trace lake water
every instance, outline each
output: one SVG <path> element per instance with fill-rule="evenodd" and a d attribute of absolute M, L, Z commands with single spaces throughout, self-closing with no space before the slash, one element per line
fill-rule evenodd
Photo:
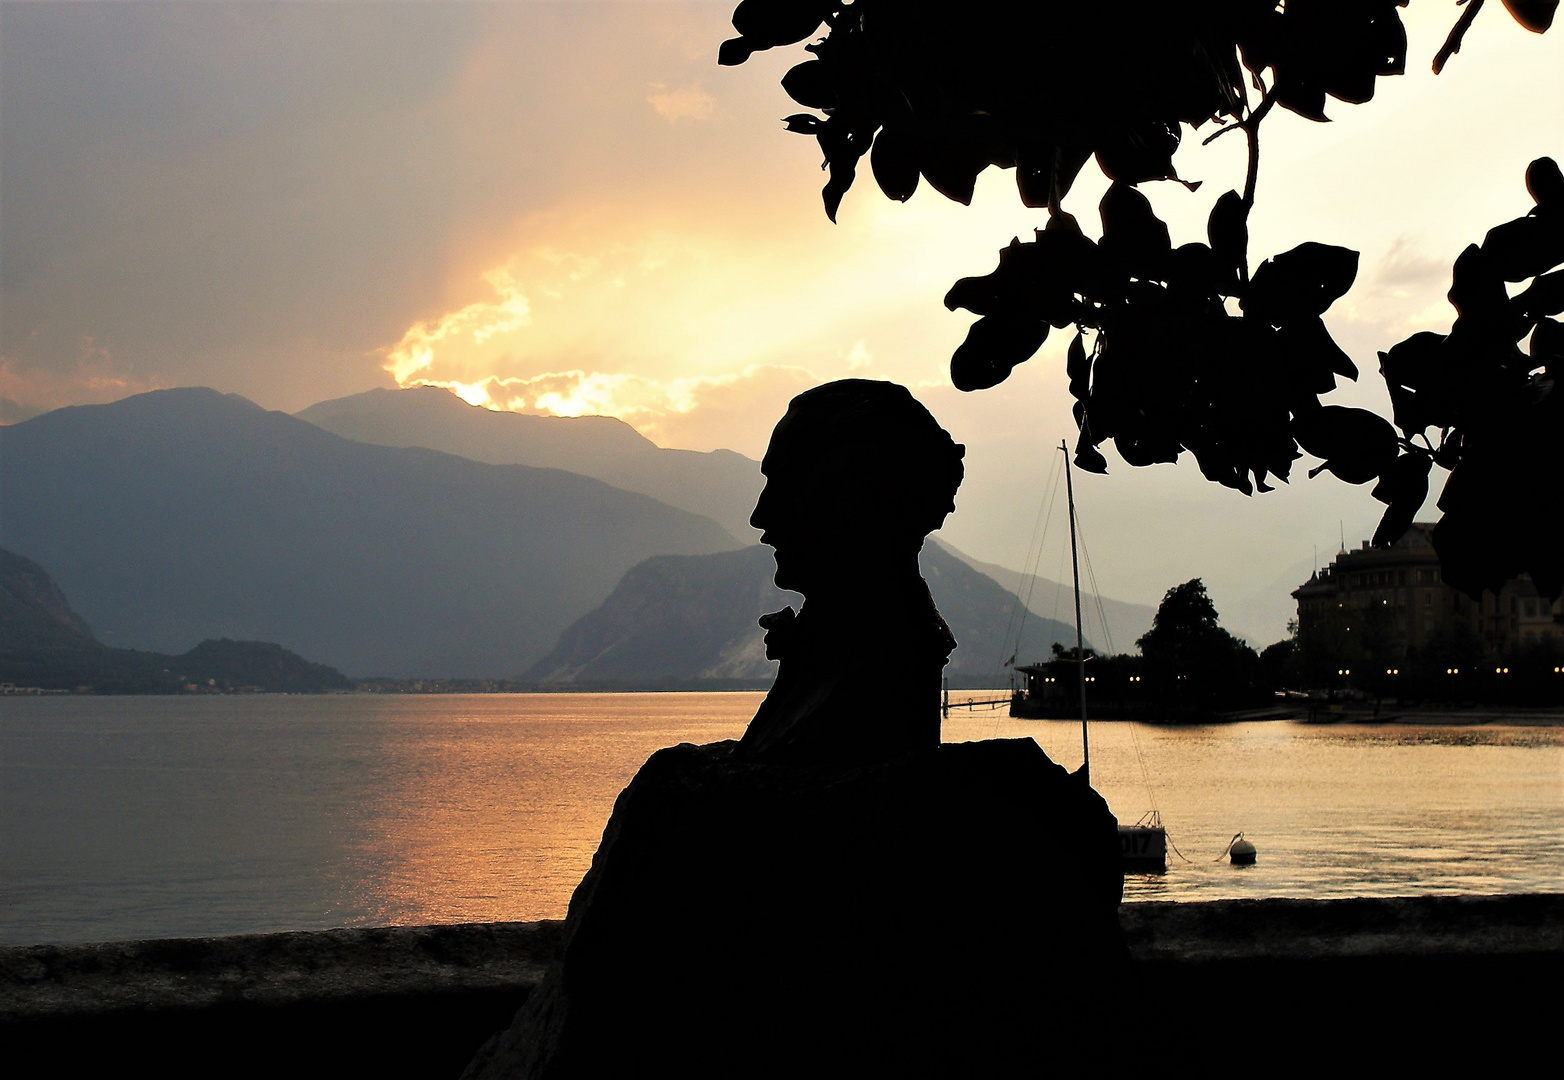
<path fill-rule="evenodd" d="M 645 758 L 662 745 L 737 737 L 760 700 L 760 694 L 113 697 L 0 698 L 0 944 L 200 935 L 364 925 L 558 918 L 588 865 L 616 795 Z M 1092 725 L 1093 779 L 1123 822 L 1156 806 L 1187 863 L 1171 853 L 1168 875 L 1126 879 L 1128 900 L 1556 891 L 1564 889 L 1564 729 L 1316 726 L 1271 722 L 1181 729 L 1114 723 Z M 945 738 L 1033 737 L 1062 765 L 1080 764 L 1079 725 L 981 714 L 948 719 Z M 1217 857 L 1240 829 L 1258 846 L 1257 866 L 1235 869 Z"/>

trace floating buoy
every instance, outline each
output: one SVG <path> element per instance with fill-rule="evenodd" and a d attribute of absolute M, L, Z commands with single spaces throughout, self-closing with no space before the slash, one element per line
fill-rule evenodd
<path fill-rule="evenodd" d="M 1253 865 L 1256 861 L 1256 847 L 1240 833 L 1230 845 L 1229 850 L 1231 865 Z"/>

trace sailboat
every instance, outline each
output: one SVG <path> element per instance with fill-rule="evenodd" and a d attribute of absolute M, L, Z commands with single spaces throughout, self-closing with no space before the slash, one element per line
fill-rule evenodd
<path fill-rule="evenodd" d="M 1064 463 L 1070 531 L 1076 640 L 1075 651 L 1083 753 L 1083 764 L 1074 775 L 1084 783 L 1090 784 L 1090 764 L 1086 666 L 1088 658 L 1084 643 L 1081 601 L 1076 513 L 1073 495 L 1073 478 L 1068 447 L 1062 440 L 1060 448 L 1065 458 Z M 1147 811 L 1134 825 L 1118 825 L 1118 831 L 1123 869 L 1128 873 L 1166 873 L 1167 835 L 1158 810 Z M 1030 718 L 1048 715 L 1030 693 L 1018 689 L 1012 694 L 1010 716 Z M 1043 665 L 1015 668 L 1028 675 L 1030 685 L 1034 687 L 1046 678 Z"/>

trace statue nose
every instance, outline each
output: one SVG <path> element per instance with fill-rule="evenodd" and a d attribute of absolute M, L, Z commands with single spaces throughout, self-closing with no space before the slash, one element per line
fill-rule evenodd
<path fill-rule="evenodd" d="M 751 527 L 764 530 L 766 526 L 766 521 L 768 505 L 769 486 L 760 493 L 749 520 Z"/>

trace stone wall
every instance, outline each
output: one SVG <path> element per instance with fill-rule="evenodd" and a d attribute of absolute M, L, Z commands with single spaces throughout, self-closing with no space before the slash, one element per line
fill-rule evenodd
<path fill-rule="evenodd" d="M 505 1024 L 539 981 L 558 944 L 559 922 L 365 929 L 0 949 L 0 1067 L 9 1075 L 84 1075 L 145 1065 L 158 1075 L 456 1077 L 481 1042 Z M 1465 1055 L 1493 1067 L 1524 1051 L 1555 1024 L 1557 983 L 1564 972 L 1564 895 L 1310 901 L 1282 899 L 1124 905 L 1120 918 L 1138 967 L 1124 993 L 1124 1044 L 1111 1053 L 1176 1053 L 1180 1046 L 1269 1053 L 1285 1048 L 1288 1061 L 1418 1063 L 1448 1065 Z"/>

